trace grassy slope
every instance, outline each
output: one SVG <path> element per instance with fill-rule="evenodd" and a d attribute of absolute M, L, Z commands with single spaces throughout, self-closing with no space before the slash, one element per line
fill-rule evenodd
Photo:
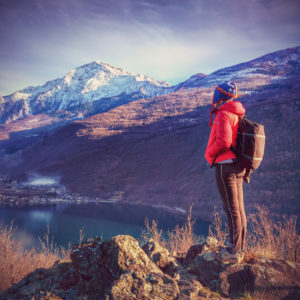
<path fill-rule="evenodd" d="M 204 218 L 210 217 L 213 205 L 220 206 L 219 197 L 215 188 L 213 171 L 207 167 L 203 157 L 209 133 L 208 117 L 210 94 L 211 90 L 188 90 L 150 99 L 140 100 L 124 105 L 102 114 L 95 115 L 85 120 L 79 121 L 65 127 L 52 136 L 23 153 L 21 165 L 14 172 L 19 175 L 33 170 L 47 174 L 60 175 L 63 183 L 73 192 L 109 198 L 115 191 L 124 191 L 124 200 L 134 202 L 163 204 L 188 208 L 191 203 L 195 203 L 193 211 Z M 248 117 L 264 123 L 267 136 L 266 154 L 262 166 L 253 176 L 251 185 L 245 187 L 245 195 L 246 207 L 252 208 L 255 203 L 266 204 L 275 213 L 293 213 L 300 214 L 297 202 L 299 195 L 299 151 L 297 145 L 299 145 L 299 109 L 300 90 L 296 80 L 287 82 L 285 86 L 266 88 L 262 88 L 257 94 L 241 97 L 246 107 Z"/>

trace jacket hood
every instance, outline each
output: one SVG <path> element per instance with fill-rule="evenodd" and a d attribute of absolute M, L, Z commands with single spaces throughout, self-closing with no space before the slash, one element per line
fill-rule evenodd
<path fill-rule="evenodd" d="M 225 103 L 218 107 L 215 111 L 215 113 L 219 111 L 225 110 L 230 112 L 241 116 L 245 114 L 246 111 L 242 103 L 241 102 L 232 100 L 232 101 L 225 102 Z"/>

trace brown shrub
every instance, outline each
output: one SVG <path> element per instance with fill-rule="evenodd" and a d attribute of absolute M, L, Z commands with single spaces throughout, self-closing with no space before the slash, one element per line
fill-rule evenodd
<path fill-rule="evenodd" d="M 194 234 L 193 227 L 195 222 L 192 218 L 192 206 L 191 206 L 188 213 L 186 222 L 181 228 L 178 224 L 173 230 L 167 232 L 168 239 L 163 237 L 163 231 L 158 229 L 158 223 L 153 220 L 151 225 L 151 227 L 147 218 L 145 221 L 146 230 L 143 231 L 141 235 L 140 241 L 142 244 L 146 242 L 151 239 L 158 243 L 162 246 L 168 249 L 170 253 L 176 256 L 184 256 L 187 252 L 190 247 L 194 244 L 199 243 L 201 238 Z"/>
<path fill-rule="evenodd" d="M 172 231 L 168 232 L 168 241 L 167 246 L 171 254 L 178 256 L 184 256 L 192 245 L 199 243 L 200 239 L 200 237 L 196 236 L 193 230 L 193 225 L 194 227 L 195 222 L 192 218 L 192 205 L 189 209 L 189 214 L 188 212 L 186 223 L 181 227 L 177 225 Z"/>
<path fill-rule="evenodd" d="M 270 211 L 266 206 L 256 206 L 257 212 L 249 215 L 248 222 L 248 228 L 245 258 L 246 261 L 259 256 L 276 259 L 285 259 L 291 261 L 300 262 L 300 236 L 297 232 L 297 220 L 296 216 L 283 216 L 281 220 L 277 220 L 271 216 Z M 151 238 L 162 246 L 167 248 L 173 255 L 180 256 L 184 256 L 192 245 L 198 243 L 201 238 L 196 236 L 193 231 L 194 222 L 191 217 L 191 208 L 190 208 L 186 223 L 181 227 L 177 225 L 175 228 L 167 233 L 168 239 L 163 237 L 163 231 L 158 229 L 158 225 L 156 221 L 152 221 L 151 227 L 147 219 L 145 223 L 147 230 L 143 232 L 142 237 L 143 242 L 147 241 Z M 213 221 L 209 228 L 209 236 L 215 238 L 224 246 L 228 240 L 228 226 L 223 222 L 219 212 L 214 209 L 213 216 Z"/>
<path fill-rule="evenodd" d="M 262 256 L 267 258 L 282 259 L 298 262 L 300 261 L 300 236 L 297 232 L 297 220 L 296 216 L 283 216 L 281 220 L 277 220 L 271 216 L 270 211 L 266 206 L 262 206 L 256 205 L 257 212 L 249 215 L 248 220 L 248 228 L 245 258 L 244 260 L 247 261 L 258 256 Z M 214 217 L 212 225 L 209 228 L 209 235 L 219 240 L 224 246 L 228 238 L 228 227 L 223 222 L 219 213 L 214 210 Z"/>
<path fill-rule="evenodd" d="M 50 240 L 49 229 L 42 239 L 40 239 L 41 245 L 41 251 L 37 251 L 36 249 L 26 250 L 21 242 L 20 242 L 13 238 L 14 232 L 13 223 L 9 227 L 7 226 L 0 230 L 0 292 L 3 291 L 19 281 L 28 274 L 36 269 L 41 267 L 48 268 L 52 266 L 54 262 L 60 259 L 69 259 L 69 250 L 68 250 L 54 246 L 52 238 Z"/>
<path fill-rule="evenodd" d="M 225 244 L 228 239 L 229 233 L 227 224 L 224 224 L 221 217 L 219 212 L 216 209 L 216 207 L 214 207 L 213 216 L 213 220 L 212 224 L 209 227 L 209 236 L 214 238 L 218 240 L 222 246 L 225 246 Z"/>
<path fill-rule="evenodd" d="M 254 253 L 259 256 L 263 256 L 269 258 L 279 258 L 297 262 L 300 261 L 300 235 L 298 234 L 296 229 L 297 225 L 297 216 L 283 216 L 281 220 L 276 220 L 270 216 L 270 210 L 264 206 L 256 206 L 257 212 L 256 214 L 250 214 L 249 219 L 249 227 L 251 234 L 248 234 L 248 251 Z"/>
<path fill-rule="evenodd" d="M 145 220 L 145 224 L 146 230 L 143 230 L 142 234 L 141 232 L 141 237 L 139 240 L 141 244 L 144 244 L 151 239 L 153 239 L 154 242 L 159 243 L 162 247 L 166 247 L 166 241 L 164 237 L 163 236 L 163 231 L 158 229 L 158 225 L 157 221 L 153 220 L 150 226 L 149 221 L 147 217 Z"/>

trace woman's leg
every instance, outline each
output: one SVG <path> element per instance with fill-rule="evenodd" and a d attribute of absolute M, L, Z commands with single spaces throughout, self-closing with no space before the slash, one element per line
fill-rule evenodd
<path fill-rule="evenodd" d="M 243 196 L 240 192 L 242 191 L 242 184 L 239 180 L 242 174 L 238 170 L 237 163 L 231 163 L 229 164 L 217 164 L 215 176 L 217 185 L 222 201 L 223 207 L 227 216 L 230 236 L 230 241 L 234 246 L 234 250 L 237 252 L 243 250 L 243 246 L 245 237 L 245 216 L 243 206 Z M 239 205 L 241 201 L 242 205 Z"/>
<path fill-rule="evenodd" d="M 231 206 L 229 205 L 228 198 L 228 194 L 226 189 L 223 183 L 223 174 L 224 170 L 223 169 L 223 165 L 219 164 L 217 164 L 215 168 L 215 178 L 218 190 L 221 197 L 222 201 L 223 208 L 227 217 L 229 231 L 229 235 L 230 243 L 233 244 L 233 226 L 232 219 Z"/>
<path fill-rule="evenodd" d="M 246 237 L 247 229 L 247 221 L 244 207 L 243 188 L 243 179 L 246 170 L 239 170 L 238 174 L 237 175 L 237 180 L 238 198 L 239 208 L 239 212 L 241 219 L 241 226 L 242 230 L 241 237 L 242 241 L 241 242 L 241 250 L 244 250 L 245 246 Z"/>

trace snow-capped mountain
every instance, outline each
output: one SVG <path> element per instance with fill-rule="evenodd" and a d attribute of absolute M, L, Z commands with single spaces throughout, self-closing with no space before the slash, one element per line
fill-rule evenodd
<path fill-rule="evenodd" d="M 293 75 L 300 74 L 300 47 L 295 47 L 274 52 L 247 62 L 220 69 L 206 76 L 199 74 L 194 75 L 187 80 L 177 85 L 175 89 L 202 87 L 205 88 L 212 87 L 226 81 L 234 81 L 241 84 L 246 89 L 254 85 L 263 85 L 280 81 L 281 80 Z"/>
<path fill-rule="evenodd" d="M 0 101 L 0 116 L 3 122 L 9 121 L 29 115 L 34 115 L 40 113 L 52 113 L 58 110 L 62 110 L 77 111 L 86 110 L 90 113 L 104 111 L 112 107 L 140 98 L 144 98 L 156 96 L 166 93 L 170 91 L 170 86 L 167 82 L 155 80 L 145 75 L 140 74 L 136 75 L 102 62 L 96 61 L 90 63 L 76 68 L 67 73 L 63 78 L 59 78 L 48 82 L 42 86 L 30 87 L 24 89 L 3 97 L 4 101 Z M 103 103 L 101 103 L 101 99 L 105 99 Z M 96 106 L 94 102 L 98 102 Z"/>
<path fill-rule="evenodd" d="M 253 91 L 256 87 L 272 84 L 278 84 L 291 76 L 300 74 L 300 46 L 271 53 L 247 62 L 218 70 L 208 75 L 200 73 L 193 75 L 189 79 L 174 86 L 170 86 L 167 82 L 155 80 L 145 75 L 136 75 L 102 62 L 96 61 L 73 69 L 63 77 L 48 82 L 42 86 L 29 87 L 4 97 L 0 97 L 0 123 L 6 123 L 27 116 L 43 113 L 49 114 L 64 110 L 77 113 L 81 115 L 93 114 L 103 112 L 120 105 L 142 98 L 147 98 L 161 95 L 178 90 L 194 88 L 209 88 L 228 80 L 237 82 L 240 90 L 246 92 Z"/>

